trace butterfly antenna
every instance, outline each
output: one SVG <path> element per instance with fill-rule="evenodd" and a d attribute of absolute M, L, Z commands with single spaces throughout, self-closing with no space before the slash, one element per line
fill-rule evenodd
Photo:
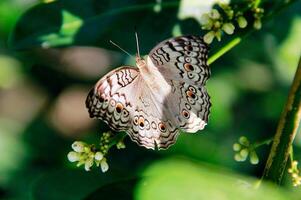
<path fill-rule="evenodd" d="M 118 48 L 125 53 L 131 57 L 134 57 L 132 55 L 118 45 L 112 41 L 110 40 L 111 45 L 112 44 Z"/>
<path fill-rule="evenodd" d="M 139 43 L 137 31 L 135 31 L 136 42 L 137 48 L 137 52 L 139 59 L 140 57 L 140 52 L 139 47 Z"/>

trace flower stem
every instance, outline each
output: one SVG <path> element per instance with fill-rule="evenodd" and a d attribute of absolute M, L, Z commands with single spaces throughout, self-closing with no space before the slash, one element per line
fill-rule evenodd
<path fill-rule="evenodd" d="M 120 132 L 116 134 L 112 139 L 109 145 L 109 149 L 110 148 L 115 145 L 120 141 L 124 139 L 127 135 L 126 132 Z"/>
<path fill-rule="evenodd" d="M 236 37 L 231 40 L 224 46 L 216 52 L 216 53 L 209 57 L 208 61 L 208 65 L 210 65 L 212 63 L 227 52 L 237 45 L 241 41 L 241 37 Z"/>
<path fill-rule="evenodd" d="M 283 174 L 285 170 L 287 162 L 291 152 L 291 147 L 299 126 L 300 126 L 301 114 L 301 58 L 294 78 L 284 110 L 281 115 L 273 142 L 271 150 L 264 170 L 262 178 L 264 180 L 269 180 L 277 184 L 281 184 Z"/>
<path fill-rule="evenodd" d="M 260 147 L 260 146 L 264 145 L 268 145 L 273 141 L 273 137 L 269 138 L 263 141 L 256 142 L 253 144 L 254 148 Z"/>

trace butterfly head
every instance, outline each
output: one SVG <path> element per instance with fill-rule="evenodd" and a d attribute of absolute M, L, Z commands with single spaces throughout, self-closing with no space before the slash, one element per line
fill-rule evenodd
<path fill-rule="evenodd" d="M 142 68 L 146 65 L 146 61 L 141 57 L 137 54 L 136 57 L 136 64 L 138 68 Z"/>

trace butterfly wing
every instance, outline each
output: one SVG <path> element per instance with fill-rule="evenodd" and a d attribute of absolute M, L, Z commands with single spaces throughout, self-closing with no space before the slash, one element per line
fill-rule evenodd
<path fill-rule="evenodd" d="M 140 93 L 143 100 L 139 101 L 136 108 L 133 113 L 134 113 L 133 118 L 132 125 L 128 131 L 129 135 L 133 141 L 137 142 L 141 146 L 151 149 L 167 149 L 171 145 L 175 143 L 179 132 L 179 130 L 173 122 L 164 112 L 167 111 L 163 108 L 165 107 L 164 102 L 160 102 L 156 100 L 155 96 L 151 89 L 144 87 L 144 93 Z M 145 82 L 143 85 L 145 86 Z"/>
<path fill-rule="evenodd" d="M 130 112 L 132 111 L 133 103 L 135 100 L 135 96 L 130 94 L 135 94 L 137 84 L 132 84 L 138 79 L 139 73 L 136 68 L 126 66 L 118 68 L 112 71 L 99 80 L 93 89 L 89 93 L 86 100 L 86 106 L 91 118 L 95 117 L 104 121 L 115 131 L 123 131 L 128 129 L 131 125 L 131 117 Z"/>
<path fill-rule="evenodd" d="M 178 135 L 178 128 L 170 122 L 171 121 L 163 117 L 163 105 L 162 101 L 158 101 L 160 95 L 155 97 L 152 92 L 141 77 L 137 68 L 127 67 L 121 67 L 111 72 L 98 81 L 94 88 L 90 92 L 86 100 L 86 106 L 88 109 L 90 117 L 95 117 L 104 121 L 115 131 L 126 131 L 132 140 L 139 144 L 141 146 L 152 149 L 165 149 L 175 142 Z"/>
<path fill-rule="evenodd" d="M 156 67 L 172 87 L 170 94 L 166 98 L 167 106 L 164 108 L 169 110 L 164 113 L 169 113 L 169 118 L 173 118 L 173 123 L 178 125 L 179 128 L 187 132 L 195 132 L 199 130 L 202 130 L 207 123 L 211 105 L 209 96 L 205 87 L 204 87 L 207 80 L 210 76 L 210 69 L 207 64 L 208 50 L 208 46 L 204 43 L 202 38 L 197 36 L 181 36 L 166 40 L 157 45 L 150 53 L 149 56 L 151 64 Z"/>
<path fill-rule="evenodd" d="M 166 40 L 160 43 L 155 47 L 151 51 L 149 55 L 150 59 L 162 74 L 164 74 L 166 79 L 170 79 L 174 80 L 183 81 L 193 85 L 204 85 L 210 76 L 210 70 L 207 64 L 208 52 L 208 47 L 201 37 L 197 36 L 181 36 Z"/>
<path fill-rule="evenodd" d="M 166 99 L 167 104 L 166 108 L 168 108 L 170 113 L 173 114 L 174 122 L 179 128 L 186 132 L 193 133 L 204 128 L 208 121 L 208 115 L 209 117 L 211 103 L 210 102 L 210 98 L 205 87 L 201 86 L 198 87 L 184 82 L 172 81 L 172 91 Z"/>

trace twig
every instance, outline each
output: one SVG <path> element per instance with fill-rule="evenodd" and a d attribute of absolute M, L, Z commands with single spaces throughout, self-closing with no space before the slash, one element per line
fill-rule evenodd
<path fill-rule="evenodd" d="M 270 180 L 277 184 L 281 184 L 282 177 L 285 170 L 288 158 L 290 154 L 291 147 L 299 126 L 300 126 L 301 114 L 301 58 L 292 84 L 286 104 L 285 108 L 281 115 L 273 142 L 271 150 L 266 164 L 262 178 L 264 180 Z"/>

